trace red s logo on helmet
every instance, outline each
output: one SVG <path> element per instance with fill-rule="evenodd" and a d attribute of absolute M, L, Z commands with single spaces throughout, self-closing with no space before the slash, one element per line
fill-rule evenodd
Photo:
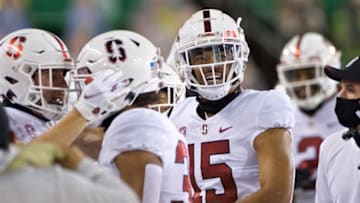
<path fill-rule="evenodd" d="M 24 43 L 26 40 L 27 39 L 23 36 L 17 36 L 13 38 L 12 38 L 7 46 L 8 47 L 8 51 L 6 53 L 10 58 L 17 59 L 21 56 L 23 48 L 22 43 Z"/>
<path fill-rule="evenodd" d="M 124 43 L 121 40 L 117 39 L 116 39 L 114 40 L 107 41 L 105 45 L 107 52 L 111 54 L 112 55 L 107 58 L 113 63 L 115 63 L 118 61 L 116 60 L 124 61 L 126 58 L 126 56 L 124 48 L 120 46 Z"/>

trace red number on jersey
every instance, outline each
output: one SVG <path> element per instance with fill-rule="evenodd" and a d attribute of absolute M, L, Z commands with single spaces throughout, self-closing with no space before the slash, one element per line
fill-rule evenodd
<path fill-rule="evenodd" d="M 312 174 L 316 172 L 317 166 L 318 166 L 319 152 L 320 145 L 323 140 L 322 138 L 318 136 L 313 136 L 315 137 L 309 137 L 303 138 L 300 142 L 298 146 L 298 152 L 305 152 L 308 148 L 313 147 L 315 148 L 315 156 L 313 159 L 307 160 L 302 161 L 298 167 L 302 169 L 308 169 L 310 170 Z M 314 190 L 315 188 L 315 179 L 312 183 L 304 187 L 304 189 L 309 190 Z"/>
<path fill-rule="evenodd" d="M 180 140 L 179 140 L 176 148 L 176 154 L 175 163 L 185 164 L 184 163 L 185 159 L 188 159 L 186 145 Z M 189 202 L 191 202 L 190 199 L 192 196 L 192 190 L 190 182 L 189 177 L 188 175 L 184 175 L 183 178 L 183 192 L 187 192 L 189 196 Z M 183 203 L 183 201 L 171 201 L 171 203 Z"/>
<path fill-rule="evenodd" d="M 229 140 L 221 140 L 223 141 L 218 141 L 206 143 L 201 143 L 201 160 L 200 164 L 201 172 L 203 179 L 209 179 L 220 178 L 220 180 L 224 190 L 223 194 L 221 194 L 214 189 L 209 188 L 205 192 L 206 198 L 205 196 L 206 202 L 235 202 L 237 199 L 237 188 L 234 180 L 232 175 L 232 171 L 230 167 L 225 163 L 210 164 L 210 157 L 213 155 L 226 154 L 230 153 Z M 189 145 L 190 167 L 190 179 L 194 189 L 195 193 L 193 199 L 193 203 L 201 203 L 202 201 L 201 191 L 195 180 L 194 165 L 194 144 Z"/>

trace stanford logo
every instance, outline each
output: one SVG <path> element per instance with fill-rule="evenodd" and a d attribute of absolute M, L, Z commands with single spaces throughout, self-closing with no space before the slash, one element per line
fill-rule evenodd
<path fill-rule="evenodd" d="M 202 135 L 207 135 L 208 133 L 208 125 L 207 124 L 203 124 L 202 127 Z"/>
<path fill-rule="evenodd" d="M 35 138 L 36 136 L 36 132 L 34 127 L 30 124 L 25 124 L 24 126 L 26 131 L 30 137 Z"/>
<path fill-rule="evenodd" d="M 121 40 L 117 39 L 113 40 L 111 40 L 105 43 L 105 45 L 107 52 L 111 54 L 108 58 L 110 62 L 115 63 L 117 62 L 117 60 L 121 61 L 125 61 L 126 59 L 126 54 L 124 49 L 122 46 L 123 42 Z"/>
<path fill-rule="evenodd" d="M 186 127 L 184 126 L 180 128 L 179 131 L 179 132 L 185 136 L 186 136 Z"/>
<path fill-rule="evenodd" d="M 12 38 L 7 46 L 8 50 L 6 53 L 6 55 L 10 57 L 10 58 L 17 59 L 21 56 L 23 48 L 22 44 L 26 41 L 26 38 L 23 36 L 17 36 L 13 38 Z"/>

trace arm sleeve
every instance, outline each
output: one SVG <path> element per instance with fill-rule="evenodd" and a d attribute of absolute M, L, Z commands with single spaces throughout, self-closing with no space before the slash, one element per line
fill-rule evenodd
<path fill-rule="evenodd" d="M 142 203 L 148 203 L 159 202 L 160 198 L 161 189 L 162 175 L 162 167 L 152 164 L 147 164 L 145 169 L 145 173 L 143 191 L 143 199 Z"/>
<path fill-rule="evenodd" d="M 157 156 L 162 160 L 163 158 L 163 147 L 167 144 L 169 136 L 168 135 L 169 129 L 167 123 L 163 120 L 167 117 L 161 118 L 164 115 L 158 116 L 159 113 L 152 110 L 144 111 L 136 110 L 138 111 L 132 110 L 133 111 L 126 112 L 122 115 L 114 120 L 106 133 L 99 157 L 99 163 L 104 166 L 113 168 L 115 157 L 124 152 L 129 151 L 141 150 L 149 152 Z"/>
<path fill-rule="evenodd" d="M 273 128 L 285 128 L 289 129 L 295 126 L 295 121 L 294 115 L 291 103 L 287 95 L 278 91 L 272 90 L 267 93 L 267 95 L 263 99 L 262 103 L 257 110 L 256 124 L 258 128 L 266 129 Z"/>
<path fill-rule="evenodd" d="M 281 92 L 273 90 L 267 91 L 267 95 L 260 99 L 264 100 L 260 104 L 256 110 L 256 121 L 255 119 L 256 128 L 252 136 L 251 143 L 254 143 L 255 138 L 260 134 L 265 131 L 272 128 L 284 128 L 288 129 L 291 135 L 291 128 L 293 128 L 295 124 L 295 119 L 292 106 L 289 97 L 285 94 Z"/>
<path fill-rule="evenodd" d="M 331 193 L 327 183 L 328 183 L 327 178 L 327 168 L 326 170 L 327 162 L 326 157 L 325 152 L 326 154 L 326 149 L 325 142 L 323 142 L 320 147 L 319 161 L 317 171 L 316 188 L 316 192 L 315 203 L 333 203 Z"/>

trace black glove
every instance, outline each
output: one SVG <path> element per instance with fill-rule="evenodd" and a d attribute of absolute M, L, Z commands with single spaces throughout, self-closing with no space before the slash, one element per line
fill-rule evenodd
<path fill-rule="evenodd" d="M 296 170 L 295 179 L 295 188 L 305 188 L 303 187 L 307 186 L 313 182 L 315 180 L 312 178 L 312 174 L 310 170 L 308 169 L 301 169 L 297 168 Z"/>

